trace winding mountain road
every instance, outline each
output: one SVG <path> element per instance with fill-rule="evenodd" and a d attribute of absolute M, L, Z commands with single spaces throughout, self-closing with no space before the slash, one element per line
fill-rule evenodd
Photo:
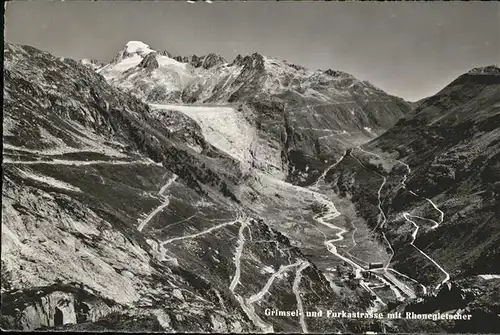
<path fill-rule="evenodd" d="M 247 299 L 246 298 L 247 303 L 252 304 L 262 299 L 269 291 L 269 289 L 275 280 L 279 277 L 285 272 L 289 270 L 294 267 L 301 265 L 303 261 L 298 261 L 294 263 L 286 265 L 281 265 L 279 269 L 274 273 L 272 274 L 268 280 L 263 288 L 259 292 L 254 294 Z"/>
<path fill-rule="evenodd" d="M 241 258 L 244 246 L 246 240 L 244 234 L 244 230 L 247 226 L 247 222 L 246 221 L 242 221 L 239 231 L 239 235 L 238 244 L 234 258 L 235 262 L 235 266 L 236 270 L 229 287 L 230 291 L 234 293 L 235 288 L 239 284 L 240 280 L 241 268 Z"/>
<path fill-rule="evenodd" d="M 379 173 L 367 168 L 357 157 L 353 156 L 352 152 L 351 150 L 350 154 L 360 165 L 366 169 L 375 173 L 382 178 L 382 182 L 377 192 L 377 197 L 378 205 L 377 205 L 379 212 L 379 216 L 377 224 L 371 231 L 371 234 L 378 229 L 379 225 L 382 230 L 384 228 L 387 221 L 387 218 L 382 208 L 381 192 L 383 188 L 387 182 L 387 178 Z M 385 232 L 382 231 L 382 236 L 384 240 L 388 245 L 391 251 L 390 258 L 385 262 L 384 269 L 387 270 L 394 255 L 394 250 L 391 244 L 386 237 Z M 368 152 L 364 150 L 359 147 L 356 147 L 364 152 L 375 155 L 375 154 Z"/>
<path fill-rule="evenodd" d="M 433 225 L 430 229 L 436 229 L 444 220 L 444 212 L 440 210 L 437 206 L 431 199 L 423 197 L 419 195 L 412 191 L 409 191 L 411 194 L 422 199 L 423 199 L 431 204 L 435 210 L 439 212 L 440 217 L 439 222 L 436 221 L 432 219 L 427 218 L 423 218 L 419 217 L 418 218 L 430 221 L 434 223 L 434 227 Z M 416 217 L 418 216 L 414 216 L 412 217 Z"/>
<path fill-rule="evenodd" d="M 140 224 L 138 228 L 138 231 L 142 231 L 148 222 L 166 207 L 169 205 L 169 200 L 171 199 L 167 196 L 163 196 L 165 192 L 178 177 L 178 176 L 174 174 L 159 191 L 159 195 L 164 197 L 164 202 L 152 211 Z"/>
<path fill-rule="evenodd" d="M 374 229 L 375 231 L 380 224 L 381 229 L 382 228 L 383 228 L 387 220 L 384 212 L 381 206 L 382 206 L 381 196 L 381 192 L 387 181 L 386 177 L 382 176 L 383 180 L 383 181 L 379 188 L 377 193 L 378 203 L 378 208 L 380 213 L 381 221 L 380 223 L 380 219 L 378 224 L 377 222 L 377 226 Z"/>
<path fill-rule="evenodd" d="M 338 258 L 342 260 L 347 263 L 352 265 L 356 273 L 356 277 L 360 278 L 362 272 L 368 272 L 364 268 L 355 262 L 350 259 L 339 254 L 338 250 L 334 243 L 344 239 L 343 233 L 344 234 L 348 231 L 331 223 L 326 222 L 326 220 L 332 220 L 341 215 L 341 214 L 336 208 L 334 204 L 330 201 L 321 197 L 315 195 L 317 201 L 325 205 L 327 209 L 327 212 L 323 214 L 319 214 L 313 217 L 313 219 L 321 224 L 326 226 L 332 229 L 339 230 L 335 235 L 337 236 L 336 238 L 324 241 L 324 245 L 326 246 L 328 251 Z M 385 305 L 382 299 L 361 279 L 360 285 L 366 290 L 376 297 L 376 303 L 380 305 Z"/>
<path fill-rule="evenodd" d="M 245 313 L 255 326 L 260 329 L 265 333 L 273 333 L 274 329 L 272 325 L 265 323 L 255 311 L 253 304 L 248 302 L 249 301 L 240 295 L 235 293 L 236 286 L 240 283 L 241 269 L 241 258 L 246 240 L 244 234 L 244 229 L 249 226 L 247 220 L 241 220 L 241 225 L 239 231 L 239 237 L 235 254 L 234 258 L 235 268 L 235 273 L 233 277 L 229 287 L 235 298 L 238 302 Z"/>
<path fill-rule="evenodd" d="M 441 283 L 436 286 L 436 290 L 437 290 L 443 285 L 450 280 L 450 276 L 448 272 L 441 267 L 438 263 L 419 248 L 418 247 L 414 245 L 415 239 L 416 240 L 419 228 L 419 227 L 414 221 L 410 219 L 411 215 L 406 212 L 402 214 L 406 221 L 410 222 L 411 224 L 415 226 L 415 230 L 412 234 L 412 240 L 409 245 L 411 245 L 424 256 L 436 266 L 440 271 L 444 273 L 445 277 L 441 282 Z"/>
<path fill-rule="evenodd" d="M 241 218 L 237 218 L 236 220 L 223 223 L 222 224 L 211 227 L 203 231 L 194 234 L 177 237 L 161 242 L 160 245 L 163 246 L 170 243 L 187 239 L 193 239 L 203 235 L 208 234 L 214 231 L 228 226 L 233 225 L 241 221 L 242 220 Z"/>
<path fill-rule="evenodd" d="M 307 262 L 302 262 L 302 264 L 297 268 L 295 278 L 293 284 L 293 291 L 296 297 L 297 305 L 297 311 L 298 309 L 300 314 L 299 317 L 300 323 L 302 330 L 303 333 L 308 333 L 307 324 L 305 318 L 305 312 L 304 310 L 299 288 L 303 270 L 310 266 L 311 265 Z"/>
<path fill-rule="evenodd" d="M 435 265 L 445 274 L 445 278 L 441 283 L 436 286 L 436 291 L 442 285 L 449 281 L 450 277 L 449 273 L 444 270 L 438 263 L 420 249 L 414 245 L 418 233 L 419 227 L 413 220 L 409 219 L 409 217 L 413 217 L 433 222 L 435 224 L 429 229 L 436 229 L 444 220 L 444 213 L 431 199 L 423 197 L 417 194 L 413 191 L 409 189 L 409 193 L 424 200 L 428 202 L 432 205 L 435 210 L 439 212 L 440 217 L 439 222 L 431 219 L 414 216 L 410 214 L 405 212 L 402 216 L 409 222 L 416 227 L 412 234 L 412 242 L 409 243 L 415 248 Z M 403 176 L 401 183 L 401 188 L 407 189 L 406 183 L 408 176 L 411 172 L 410 166 L 400 160 L 394 159 L 398 163 L 405 166 L 408 172 Z M 382 160 L 384 160 L 380 155 L 365 150 L 360 147 L 356 147 L 360 150 L 364 152 L 375 156 Z M 419 285 L 423 287 L 424 294 L 428 293 L 427 292 L 427 288 L 419 283 Z"/>
<path fill-rule="evenodd" d="M 433 259 L 420 249 L 414 245 L 414 243 L 417 237 L 418 231 L 420 227 L 412 220 L 407 217 L 416 217 L 406 212 L 402 214 L 406 221 L 410 222 L 411 224 L 415 226 L 415 230 L 412 234 L 412 241 L 410 244 L 435 265 L 440 271 L 444 273 L 445 277 L 436 287 L 437 291 L 439 288 L 450 280 L 450 276 L 448 272 L 443 268 Z M 433 229 L 431 230 L 438 228 L 440 224 L 444 221 L 444 212 L 437 207 L 437 206 L 431 199 L 423 197 L 410 190 L 409 192 L 413 195 L 417 197 L 421 198 L 427 201 L 439 212 L 440 216 L 439 222 L 431 219 L 426 219 L 433 222 L 434 222 L 434 226 L 429 229 Z M 401 183 L 405 189 L 406 185 L 407 176 L 411 173 L 411 169 L 409 165 L 401 161 L 396 159 L 397 162 L 403 165 L 407 168 L 408 172 L 404 175 L 403 180 Z"/>
<path fill-rule="evenodd" d="M 265 323 L 255 311 L 254 304 L 263 299 L 269 292 L 269 290 L 276 279 L 280 277 L 283 273 L 297 266 L 297 270 L 292 288 L 297 300 L 297 308 L 301 311 L 300 318 L 301 327 L 304 333 L 307 333 L 307 329 L 301 296 L 298 288 L 300 283 L 302 271 L 309 266 L 308 262 L 302 260 L 295 263 L 281 266 L 278 271 L 271 275 L 262 289 L 248 298 L 245 298 L 235 293 L 235 289 L 240 282 L 241 272 L 241 259 L 246 239 L 244 235 L 244 230 L 249 227 L 247 220 L 241 220 L 241 225 L 239 231 L 239 236 L 236 251 L 234 256 L 235 272 L 230 284 L 229 288 L 244 311 L 256 327 L 267 333 L 274 332 L 273 326 Z"/>
<path fill-rule="evenodd" d="M 326 175 L 329 171 L 337 166 L 345 157 L 347 153 L 347 149 L 346 151 L 344 151 L 341 157 L 333 164 L 323 171 L 323 172 L 317 180 L 313 187 L 311 188 L 317 189 L 315 190 L 319 189 L 319 183 L 325 179 Z"/>

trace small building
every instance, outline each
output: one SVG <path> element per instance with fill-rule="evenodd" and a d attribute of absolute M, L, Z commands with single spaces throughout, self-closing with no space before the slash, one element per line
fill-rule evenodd
<path fill-rule="evenodd" d="M 370 271 L 372 269 L 383 268 L 383 263 L 379 262 L 375 262 L 373 263 L 369 263 L 369 266 L 368 267 Z"/>

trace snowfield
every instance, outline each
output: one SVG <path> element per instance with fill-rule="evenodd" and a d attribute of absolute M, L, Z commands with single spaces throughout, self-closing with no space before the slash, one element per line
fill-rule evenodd
<path fill-rule="evenodd" d="M 285 174 L 281 168 L 282 164 L 279 150 L 273 149 L 268 142 L 258 137 L 254 126 L 244 117 L 243 113 L 231 107 L 178 105 L 162 104 L 149 104 L 153 109 L 165 109 L 178 111 L 193 119 L 200 125 L 203 135 L 208 142 L 215 147 L 241 162 L 241 168 L 245 173 L 254 168 L 264 171 L 275 178 L 281 179 L 285 178 Z"/>
<path fill-rule="evenodd" d="M 174 110 L 181 112 L 194 120 L 201 126 L 204 137 L 214 146 L 230 155 L 243 163 L 250 164 L 252 160 L 251 150 L 255 135 L 254 129 L 242 115 L 230 107 L 207 107 L 174 105 L 167 105 L 149 104 L 154 108 Z"/>
<path fill-rule="evenodd" d="M 287 176 L 282 167 L 281 154 L 281 150 L 267 140 L 258 136 L 256 128 L 245 117 L 243 111 L 239 111 L 231 107 L 223 106 L 201 106 L 166 104 L 148 104 L 154 109 L 165 109 L 179 111 L 194 120 L 200 125 L 203 135 L 208 142 L 215 147 L 241 162 L 241 167 L 245 174 L 253 168 L 262 171 L 276 179 L 282 180 Z"/>
<path fill-rule="evenodd" d="M 151 49 L 150 49 L 149 45 L 146 44 L 140 41 L 129 41 L 126 45 L 125 51 L 128 53 L 137 53 L 145 55 L 149 54 L 149 53 L 155 51 Z"/>

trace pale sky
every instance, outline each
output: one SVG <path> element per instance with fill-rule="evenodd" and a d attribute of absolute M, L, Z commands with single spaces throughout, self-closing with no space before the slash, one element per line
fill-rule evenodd
<path fill-rule="evenodd" d="M 164 1 L 112 1 L 96 2 L 67 0 L 63 2 L 52 1 L 16 2 L 7 3 L 5 13 L 5 37 L 8 42 L 30 45 L 57 55 L 78 59 L 87 58 L 109 61 L 131 40 L 143 41 L 156 50 L 166 50 L 175 55 L 205 54 L 215 51 L 231 62 L 237 54 L 247 55 L 256 52 L 281 59 L 313 69 L 334 69 L 348 72 L 360 79 L 369 81 L 391 94 L 413 101 L 434 94 L 458 76 L 474 67 L 500 63 L 500 4 L 495 2 L 289 2 L 262 1 L 232 2 L 214 0 L 213 4 Z"/>

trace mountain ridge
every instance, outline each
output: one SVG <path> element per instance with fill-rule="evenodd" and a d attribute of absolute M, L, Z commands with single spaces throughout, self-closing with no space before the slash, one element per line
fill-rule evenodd
<path fill-rule="evenodd" d="M 232 63 L 228 63 L 215 54 L 208 66 L 203 57 L 170 58 L 153 53 L 149 47 L 144 47 L 148 54 L 144 57 L 138 56 L 133 60 L 111 63 L 97 71 L 114 86 L 124 90 L 151 104 L 169 106 L 186 104 L 197 105 L 238 105 L 238 118 L 250 120 L 250 127 L 255 128 L 265 156 L 273 155 L 272 163 L 259 163 L 266 171 L 273 170 L 283 178 L 297 182 L 303 182 L 341 154 L 350 145 L 368 141 L 386 130 L 411 109 L 403 99 L 389 95 L 383 91 L 342 71 L 326 70 L 311 71 L 303 67 L 269 58 L 257 53 L 245 56 L 238 55 Z M 233 136 L 227 126 L 223 127 L 212 118 L 201 122 L 216 130 L 226 137 Z M 303 157 L 309 157 L 314 167 L 310 170 L 302 163 Z M 140 63 L 147 60 L 150 66 L 142 67 Z M 285 135 L 289 140 L 289 145 L 282 142 Z M 196 117 L 204 117 L 198 113 Z"/>

